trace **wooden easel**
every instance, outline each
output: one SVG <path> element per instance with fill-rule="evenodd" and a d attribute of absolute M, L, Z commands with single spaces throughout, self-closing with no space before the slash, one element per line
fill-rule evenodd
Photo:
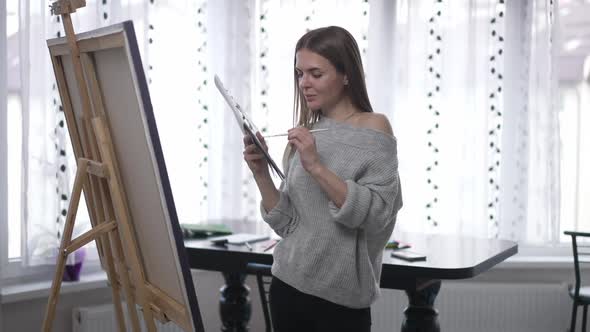
<path fill-rule="evenodd" d="M 144 269 L 136 239 L 125 194 L 116 160 L 110 133 L 104 114 L 103 100 L 93 63 L 89 55 L 80 52 L 74 31 L 70 14 L 86 5 L 85 0 L 59 0 L 50 5 L 52 14 L 61 16 L 73 64 L 83 112 L 82 119 L 83 125 L 76 125 L 76 120 L 63 72 L 58 64 L 54 63 L 56 75 L 69 132 L 77 162 L 77 170 L 57 260 L 57 264 L 43 324 L 43 331 L 51 332 L 67 256 L 91 241 L 96 241 L 98 252 L 112 289 L 116 316 L 119 331 L 126 332 L 126 325 L 121 302 L 123 290 L 130 321 L 133 331 L 140 331 L 140 324 L 136 309 L 138 304 L 143 311 L 143 318 L 149 332 L 156 332 L 155 318 L 164 323 L 172 320 L 187 331 L 193 330 L 189 316 L 185 309 L 156 287 L 147 282 Z M 77 210 L 82 190 L 84 191 L 92 226 L 91 230 L 74 239 L 72 237 Z"/>

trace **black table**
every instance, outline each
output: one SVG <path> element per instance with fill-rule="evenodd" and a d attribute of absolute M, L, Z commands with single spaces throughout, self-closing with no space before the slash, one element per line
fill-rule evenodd
<path fill-rule="evenodd" d="M 434 307 L 434 302 L 441 286 L 441 280 L 464 279 L 475 277 L 518 252 L 517 244 L 511 241 L 492 239 L 481 239 L 444 235 L 396 234 L 395 239 L 403 242 L 410 243 L 413 251 L 426 254 L 428 260 L 419 262 L 407 262 L 390 256 L 391 250 L 385 250 L 383 257 L 383 265 L 380 286 L 383 288 L 404 290 L 409 298 L 409 305 L 404 312 L 405 320 L 402 325 L 402 332 L 418 331 L 422 332 L 439 331 L 438 314 Z M 229 246 L 225 248 L 212 245 L 209 240 L 185 240 L 190 268 L 223 272 L 226 284 L 222 289 L 222 297 L 220 304 L 229 315 L 222 317 L 222 331 L 248 331 L 248 324 L 251 310 L 248 298 L 248 288 L 244 285 L 246 266 L 249 263 L 272 264 L 272 250 L 263 253 L 261 243 L 252 244 L 252 251 L 245 246 Z M 235 306 L 231 310 L 227 309 L 230 304 Z"/>

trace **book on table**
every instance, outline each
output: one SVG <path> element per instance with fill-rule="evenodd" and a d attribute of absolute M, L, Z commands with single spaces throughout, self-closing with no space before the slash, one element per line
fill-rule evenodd
<path fill-rule="evenodd" d="M 228 244 L 233 245 L 244 245 L 266 240 L 268 240 L 270 236 L 264 235 L 253 234 L 247 233 L 239 233 L 235 234 L 212 238 L 211 242 L 216 245 L 224 245 Z"/>
<path fill-rule="evenodd" d="M 400 259 L 411 262 L 421 261 L 425 261 L 426 259 L 426 255 L 417 252 L 405 250 L 399 250 L 391 252 L 392 257 Z"/>

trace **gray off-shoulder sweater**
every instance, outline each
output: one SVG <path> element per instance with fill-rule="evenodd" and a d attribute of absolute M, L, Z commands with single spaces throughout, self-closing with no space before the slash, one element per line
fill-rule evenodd
<path fill-rule="evenodd" d="M 354 127 L 323 117 L 312 128 L 329 128 L 330 130 L 314 133 L 317 149 L 322 163 L 347 183 L 347 196 L 341 208 L 336 207 L 319 185 L 302 167 L 298 153 L 293 156 L 286 171 L 286 178 L 280 186 L 280 199 L 274 208 L 267 213 L 261 205 L 261 216 L 282 239 L 274 250 L 273 275 L 302 292 L 313 295 L 338 304 L 353 308 L 368 308 L 379 295 L 379 285 L 383 248 L 392 234 L 398 210 L 403 206 L 398 170 L 396 139 L 386 134 L 370 129 Z"/>

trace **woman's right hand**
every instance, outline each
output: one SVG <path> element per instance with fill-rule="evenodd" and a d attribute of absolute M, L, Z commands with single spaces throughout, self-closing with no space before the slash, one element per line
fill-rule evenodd
<path fill-rule="evenodd" d="M 243 139 L 244 145 L 244 159 L 248 165 L 254 176 L 258 176 L 269 175 L 268 163 L 263 153 L 254 143 L 251 137 L 246 134 Z M 265 141 L 263 136 L 258 131 L 256 134 L 259 140 L 262 144 L 265 150 L 265 151 L 269 151 Z"/>

